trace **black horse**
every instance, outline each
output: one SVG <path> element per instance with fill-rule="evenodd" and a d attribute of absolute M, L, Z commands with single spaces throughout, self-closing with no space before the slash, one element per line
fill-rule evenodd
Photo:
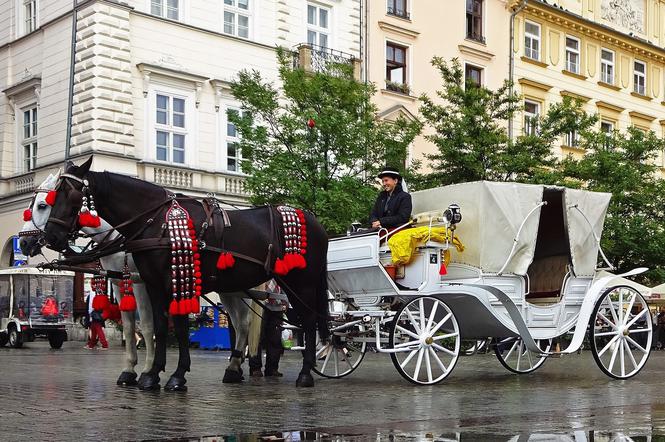
<path fill-rule="evenodd" d="M 202 239 L 211 248 L 222 248 L 238 257 L 232 268 L 220 270 L 216 267 L 219 254 L 203 246 L 200 256 L 200 264 L 202 292 L 243 292 L 274 277 L 286 293 L 304 332 L 306 349 L 303 355 L 303 365 L 295 385 L 310 388 L 314 383 L 310 370 L 315 366 L 316 328 L 324 340 L 328 335 L 327 319 L 328 311 L 326 261 L 328 242 L 327 233 L 313 215 L 305 213 L 307 238 L 306 267 L 292 270 L 282 277 L 272 273 L 272 267 L 284 248 L 283 227 L 279 213 L 274 207 L 266 206 L 252 209 L 228 211 L 230 227 L 225 227 L 222 234 L 218 230 L 207 228 Z M 165 215 L 175 195 L 170 195 L 162 187 L 134 178 L 108 172 L 90 172 L 91 158 L 80 166 L 68 163 L 65 172 L 59 179 L 56 198 L 43 234 L 47 247 L 60 252 L 67 247 L 69 238 L 78 231 L 77 218 L 82 205 L 83 187 L 92 195 L 99 215 L 113 226 L 126 238 L 139 241 L 165 237 Z M 171 283 L 171 249 L 148 247 L 144 250 L 133 250 L 134 260 L 147 289 L 153 308 L 156 352 L 152 370 L 139 380 L 139 389 L 159 389 L 159 372 L 165 371 L 168 308 L 172 298 Z M 188 325 L 187 316 L 177 315 L 172 317 L 179 346 L 179 365 L 165 386 L 166 390 L 185 390 L 185 374 L 190 368 Z M 209 216 L 201 202 L 184 196 L 177 196 L 178 203 L 188 211 L 198 233 Z M 228 369 L 225 381 L 241 381 L 241 374 L 237 373 L 235 379 L 228 379 Z"/>

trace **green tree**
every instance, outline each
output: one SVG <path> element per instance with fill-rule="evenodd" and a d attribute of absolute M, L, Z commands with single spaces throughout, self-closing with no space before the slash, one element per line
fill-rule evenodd
<path fill-rule="evenodd" d="M 646 133 L 632 126 L 626 133 L 613 132 L 609 135 L 601 132 L 586 132 L 580 146 L 585 149 L 585 154 L 580 158 L 569 157 L 563 160 L 561 169 L 565 179 L 577 181 L 584 189 L 611 193 L 612 197 L 601 242 L 602 246 L 613 266 L 622 271 L 642 266 L 651 268 L 650 272 L 639 277 L 642 282 L 653 285 L 665 281 L 665 212 L 665 182 L 660 178 L 656 159 L 665 146 L 664 142 L 651 131 Z"/>
<path fill-rule="evenodd" d="M 277 52 L 281 90 L 257 71 L 242 71 L 232 85 L 232 92 L 242 105 L 243 113 L 233 113 L 228 117 L 237 127 L 241 136 L 242 170 L 249 175 L 246 182 L 253 204 L 290 204 L 312 211 L 329 231 L 335 233 L 343 232 L 353 220 L 367 220 L 376 192 L 374 173 L 387 158 L 404 167 L 406 147 L 420 131 L 420 122 L 401 120 L 394 122 L 379 121 L 377 110 L 370 100 L 375 91 L 375 86 L 354 80 L 352 64 L 329 62 L 325 72 L 309 72 L 293 67 L 293 53 L 280 47 Z"/>
<path fill-rule="evenodd" d="M 434 131 L 425 137 L 437 147 L 438 153 L 426 156 L 432 163 L 432 172 L 426 175 L 423 185 L 432 186 L 479 180 L 506 181 L 552 181 L 556 171 L 557 159 L 552 155 L 554 143 L 564 134 L 572 130 L 583 132 L 596 122 L 595 117 L 589 117 L 583 112 L 581 104 L 567 97 L 561 102 L 551 106 L 546 114 L 538 123 L 537 133 L 530 135 L 521 135 L 511 142 L 506 130 L 506 122 L 522 111 L 517 94 L 510 94 L 510 83 L 506 82 L 496 91 L 465 81 L 463 71 L 457 58 L 447 62 L 439 57 L 433 57 L 432 64 L 439 72 L 442 79 L 442 89 L 437 92 L 438 100 L 433 99 L 424 94 L 420 97 L 422 114 L 425 124 Z"/>

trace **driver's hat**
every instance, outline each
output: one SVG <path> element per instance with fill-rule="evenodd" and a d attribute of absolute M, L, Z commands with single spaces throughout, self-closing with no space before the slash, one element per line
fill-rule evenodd
<path fill-rule="evenodd" d="M 383 168 L 383 170 L 376 176 L 380 179 L 386 176 L 388 176 L 395 179 L 401 179 L 402 177 L 397 169 L 393 167 L 389 167 L 387 166 Z"/>

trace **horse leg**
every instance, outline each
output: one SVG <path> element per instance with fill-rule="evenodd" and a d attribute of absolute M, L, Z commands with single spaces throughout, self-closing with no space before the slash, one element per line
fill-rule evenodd
<path fill-rule="evenodd" d="M 249 325 L 249 314 L 251 311 L 241 296 L 235 295 L 220 295 L 220 299 L 222 303 L 226 308 L 228 312 L 235 330 L 236 337 L 229 365 L 225 371 L 223 379 L 223 383 L 240 383 L 244 379 L 241 366 L 242 363 L 244 350 L 247 344 Z"/>
<path fill-rule="evenodd" d="M 134 330 L 135 332 L 135 316 L 134 312 L 127 312 L 123 311 L 121 314 L 123 326 L 123 334 L 125 342 L 125 356 L 126 366 L 117 381 L 117 385 L 128 386 L 132 386 L 137 384 L 137 375 L 134 368 L 138 360 Z M 117 290 L 115 293 L 119 293 Z"/>
<path fill-rule="evenodd" d="M 188 315 L 179 315 L 173 317 L 174 328 L 177 340 L 178 341 L 179 353 L 178 365 L 175 371 L 171 376 L 164 388 L 167 391 L 186 391 L 187 389 L 185 376 L 186 372 L 190 371 L 191 362 L 189 350 L 189 340 L 188 319 Z"/>
<path fill-rule="evenodd" d="M 305 350 L 303 354 L 303 365 L 296 382 L 296 387 L 314 387 L 314 380 L 311 374 L 311 370 L 315 365 L 316 339 L 316 317 L 307 317 L 303 322 L 303 328 L 305 336 Z"/>
<path fill-rule="evenodd" d="M 143 335 L 146 351 L 146 355 L 145 364 L 141 374 L 147 373 L 150 369 L 152 367 L 155 355 L 154 332 L 154 324 L 152 308 L 144 283 L 135 283 L 133 287 L 138 309 L 140 315 L 141 331 Z"/>
<path fill-rule="evenodd" d="M 166 351 L 168 328 L 168 318 L 162 299 L 151 295 L 150 297 L 153 302 L 153 317 L 155 341 L 155 353 L 152 366 L 148 372 L 142 373 L 139 379 L 139 389 L 144 390 L 156 390 L 160 389 L 160 383 L 159 373 L 165 371 L 166 361 Z"/>

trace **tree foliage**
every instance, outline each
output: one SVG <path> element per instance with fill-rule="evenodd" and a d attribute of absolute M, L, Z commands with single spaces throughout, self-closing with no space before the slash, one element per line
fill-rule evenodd
<path fill-rule="evenodd" d="M 290 204 L 312 211 L 330 232 L 342 232 L 354 220 L 366 220 L 377 191 L 375 185 L 375 171 L 387 159 L 403 169 L 407 146 L 420 131 L 420 122 L 400 119 L 396 123 L 378 120 L 376 107 L 370 101 L 375 89 L 373 85 L 355 81 L 352 66 L 341 63 L 329 66 L 327 72 L 309 72 L 293 67 L 292 52 L 280 48 L 277 53 L 281 88 L 266 79 L 257 71 L 242 71 L 232 85 L 232 93 L 242 104 L 243 114 L 230 114 L 229 120 L 236 125 L 241 136 L 242 170 L 249 175 L 246 182 L 253 204 Z M 310 120 L 314 123 L 312 128 L 307 124 Z"/>

